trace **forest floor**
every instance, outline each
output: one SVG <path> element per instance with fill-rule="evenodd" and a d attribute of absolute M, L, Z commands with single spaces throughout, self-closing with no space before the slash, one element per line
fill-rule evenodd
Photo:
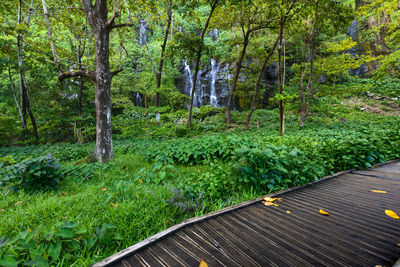
<path fill-rule="evenodd" d="M 119 135 L 114 142 L 115 158 L 107 164 L 88 163 L 85 159 L 95 144 L 49 144 L 36 146 L 0 148 L 0 164 L 5 164 L 4 175 L 21 167 L 25 159 L 49 155 L 60 160 L 61 183 L 56 187 L 46 190 L 9 190 L 4 186 L 0 201 L 0 265 L 26 263 L 42 266 L 87 266 L 188 218 L 202 214 L 288 187 L 304 184 L 340 170 L 369 167 L 376 163 L 400 157 L 400 114 L 398 102 L 374 100 L 364 97 L 354 97 L 346 99 L 336 99 L 328 115 L 327 125 L 323 125 L 326 108 L 322 105 L 315 107 L 304 128 L 298 128 L 298 115 L 290 111 L 287 117 L 287 131 L 284 137 L 278 135 L 279 123 L 277 110 L 257 110 L 254 115 L 251 130 L 244 132 L 242 127 L 246 112 L 234 112 L 235 127 L 226 130 L 224 123 L 224 113 L 206 112 L 203 116 L 200 109 L 195 123 L 193 133 L 175 124 L 177 112 L 161 114 L 165 121 L 160 123 L 153 119 L 134 126 L 142 130 L 142 138 Z M 133 121 L 127 114 L 114 119 L 119 131 L 133 133 L 137 128 L 125 128 Z M 170 127 L 175 127 L 171 134 Z"/>

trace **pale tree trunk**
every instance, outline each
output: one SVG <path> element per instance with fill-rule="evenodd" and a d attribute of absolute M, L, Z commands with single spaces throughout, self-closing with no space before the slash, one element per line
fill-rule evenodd
<path fill-rule="evenodd" d="M 328 105 L 325 115 L 324 121 L 324 125 L 326 125 L 327 121 L 327 119 L 331 103 L 333 95 L 333 93 L 331 93 L 329 99 Z M 333 90 L 334 90 L 336 82 L 336 76 L 334 79 L 333 86 Z"/>
<path fill-rule="evenodd" d="M 109 64 L 109 33 L 107 28 L 106 30 L 101 22 L 96 28 L 92 27 L 94 33 L 95 43 L 95 56 L 96 60 L 94 77 L 95 81 L 95 95 L 96 117 L 96 140 L 95 157 L 101 162 L 108 160 L 112 157 L 113 153 L 112 138 L 111 111 L 112 106 L 111 95 L 111 84 L 112 76 Z M 105 22 L 108 14 L 105 11 Z"/>
<path fill-rule="evenodd" d="M 314 18 L 312 32 L 311 40 L 310 69 L 310 73 L 307 85 L 307 98 L 305 110 L 301 111 L 305 113 L 302 117 L 302 121 L 301 121 L 300 125 L 304 125 L 306 118 L 309 114 L 310 106 L 310 101 L 312 94 L 312 88 L 314 69 L 315 48 L 316 28 L 318 21 L 318 13 L 319 1 L 321 0 L 317 0 L 315 6 Z"/>
<path fill-rule="evenodd" d="M 277 39 L 274 44 L 272 48 L 266 58 L 261 69 L 256 83 L 255 86 L 250 110 L 247 116 L 246 122 L 244 130 L 248 130 L 251 117 L 256 108 L 257 103 L 257 99 L 261 82 L 262 76 L 268 63 L 276 48 L 278 41 L 278 39 Z"/>
<path fill-rule="evenodd" d="M 282 47 L 283 33 L 284 27 L 283 16 L 282 14 L 281 18 L 279 35 L 278 56 L 278 86 L 279 94 L 283 95 L 283 82 L 281 70 L 281 66 L 282 58 L 281 60 L 282 54 Z M 280 126 L 280 136 L 284 135 L 285 131 L 284 105 L 283 100 L 280 100 L 279 103 Z"/>
<path fill-rule="evenodd" d="M 301 105 L 300 122 L 299 126 L 301 127 L 304 125 L 305 117 L 305 99 L 304 82 L 304 77 L 306 72 L 306 68 L 303 63 L 303 65 L 302 70 L 300 78 L 299 87 L 300 91 Z"/>
<path fill-rule="evenodd" d="M 240 71 L 242 67 L 242 63 L 246 52 L 250 37 L 251 32 L 249 31 L 248 31 L 244 34 L 243 39 L 243 46 L 241 50 L 238 58 L 235 63 L 234 76 L 232 80 L 231 87 L 229 92 L 227 104 L 226 119 L 226 123 L 229 128 L 229 126 L 232 120 L 231 117 L 231 113 L 233 101 L 233 99 L 239 77 Z"/>
<path fill-rule="evenodd" d="M 25 130 L 27 131 L 27 127 L 26 116 L 28 112 L 30 118 L 33 130 L 34 135 L 37 143 L 38 143 L 39 139 L 37 130 L 36 121 L 32 111 L 26 83 L 23 65 L 24 58 L 23 57 L 23 37 L 19 32 L 17 35 L 17 53 L 19 76 L 19 85 L 21 102 L 22 114 L 22 125 L 25 126 Z M 18 23 L 21 24 L 23 23 L 22 14 L 22 0 L 18 0 Z M 29 27 L 31 12 L 31 10 L 29 10 L 26 20 L 26 26 Z M 33 3 L 32 1 L 31 8 L 32 8 Z"/>
<path fill-rule="evenodd" d="M 161 47 L 161 54 L 159 63 L 158 70 L 156 77 L 157 81 L 157 90 L 155 98 L 155 103 L 158 108 L 160 105 L 160 93 L 159 91 L 161 86 L 162 74 L 163 66 L 164 62 L 165 52 L 167 44 L 169 33 L 170 35 L 170 30 L 172 23 L 172 13 L 173 1 L 171 0 L 168 4 L 168 9 L 167 13 L 168 13 L 167 25 L 165 30 L 163 43 Z"/>
<path fill-rule="evenodd" d="M 204 44 L 203 43 L 204 37 L 208 27 L 214 11 L 217 6 L 218 2 L 218 0 L 216 0 L 212 2 L 210 12 L 202 31 L 200 39 L 201 39 L 201 45 L 198 49 L 196 55 L 196 59 L 194 72 L 193 77 L 193 82 L 191 90 L 190 100 L 189 107 L 189 112 L 188 116 L 187 127 L 190 128 L 192 123 L 192 118 L 193 104 L 195 89 L 197 81 L 197 77 L 200 65 L 200 61 Z"/>
<path fill-rule="evenodd" d="M 8 61 L 8 72 L 9 76 L 10 86 L 15 104 L 16 104 L 17 109 L 21 119 L 21 125 L 24 130 L 26 130 L 26 125 L 24 124 L 24 120 L 21 108 L 20 107 L 16 94 L 16 92 L 13 77 L 12 78 L 11 65 L 10 58 L 9 56 L 7 57 Z"/>

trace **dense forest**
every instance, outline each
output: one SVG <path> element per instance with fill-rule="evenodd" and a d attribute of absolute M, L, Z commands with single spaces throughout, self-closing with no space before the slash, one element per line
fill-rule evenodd
<path fill-rule="evenodd" d="M 304 184 L 340 170 L 368 167 L 400 156 L 400 0 L 151 0 L 71 0 L 65 1 L 43 0 L 2 0 L 0 6 L 0 167 L 0 266 L 17 266 L 23 263 L 34 266 L 79 266 L 93 263 L 185 219 L 281 189 Z"/>

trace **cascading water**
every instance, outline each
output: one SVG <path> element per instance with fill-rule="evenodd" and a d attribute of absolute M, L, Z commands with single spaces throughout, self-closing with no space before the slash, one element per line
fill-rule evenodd
<path fill-rule="evenodd" d="M 140 95 L 141 94 L 137 92 L 136 94 L 135 105 L 138 106 L 142 106 L 142 99 Z"/>
<path fill-rule="evenodd" d="M 140 45 L 145 45 L 147 42 L 146 25 L 146 21 L 144 20 L 140 20 L 139 31 L 139 40 L 138 40 Z"/>
<path fill-rule="evenodd" d="M 193 76 L 192 71 L 187 61 L 187 59 L 186 58 L 183 62 L 184 66 L 184 71 L 183 76 L 184 82 L 184 86 L 183 90 L 186 95 L 191 96 L 191 93 L 193 85 Z M 198 101 L 196 92 L 195 90 L 193 100 L 193 104 L 194 106 L 198 106 Z"/>
<path fill-rule="evenodd" d="M 218 107 L 218 102 L 215 85 L 217 77 L 217 75 L 219 71 L 219 66 L 215 60 L 216 59 L 211 58 L 211 70 L 209 75 L 210 77 L 210 102 L 209 102 L 211 106 Z"/>

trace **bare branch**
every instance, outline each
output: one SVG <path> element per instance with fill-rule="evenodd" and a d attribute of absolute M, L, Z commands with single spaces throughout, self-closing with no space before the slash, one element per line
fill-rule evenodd
<path fill-rule="evenodd" d="M 123 71 L 125 68 L 126 67 L 122 67 L 122 68 L 115 71 L 111 72 L 112 77 Z"/>
<path fill-rule="evenodd" d="M 84 71 L 85 70 L 72 70 L 74 71 L 61 72 L 58 74 L 58 78 L 60 82 L 67 78 L 74 77 L 85 77 L 89 78 L 93 80 L 93 73 Z"/>
<path fill-rule="evenodd" d="M 111 18 L 107 21 L 106 26 L 107 27 L 112 28 L 110 29 L 114 28 L 114 25 L 113 25 L 116 18 L 120 16 L 120 14 L 118 12 L 114 11 L 114 13 Z"/>
<path fill-rule="evenodd" d="M 111 26 L 111 29 L 119 28 L 124 27 L 131 27 L 136 26 L 132 23 L 124 23 L 122 24 L 116 24 Z"/>

